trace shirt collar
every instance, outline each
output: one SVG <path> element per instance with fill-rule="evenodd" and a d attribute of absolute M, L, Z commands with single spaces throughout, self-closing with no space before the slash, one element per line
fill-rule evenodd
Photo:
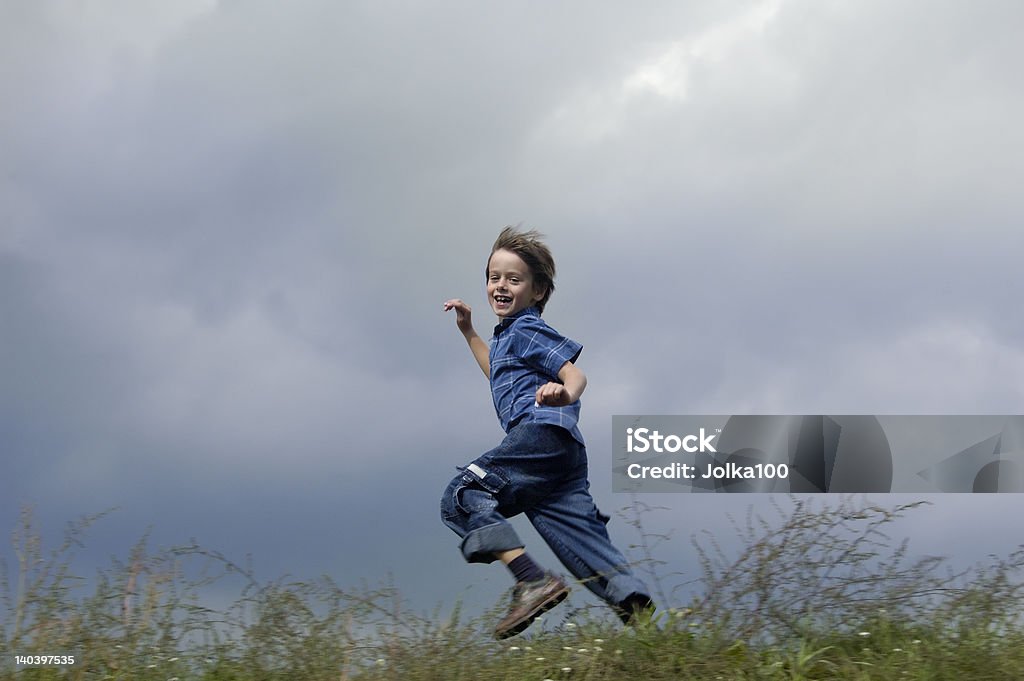
<path fill-rule="evenodd" d="M 497 335 L 502 330 L 506 328 L 510 325 L 517 319 L 524 316 L 540 316 L 540 310 L 535 306 L 529 306 L 509 317 L 503 318 L 494 329 L 494 334 Z"/>

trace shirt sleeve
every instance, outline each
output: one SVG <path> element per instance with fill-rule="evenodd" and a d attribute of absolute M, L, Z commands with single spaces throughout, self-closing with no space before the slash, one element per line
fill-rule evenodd
<path fill-rule="evenodd" d="M 538 317 L 529 316 L 518 320 L 514 328 L 513 351 L 532 367 L 556 379 L 560 368 L 568 361 L 575 361 L 581 353 L 583 346 L 577 342 L 561 335 Z"/>

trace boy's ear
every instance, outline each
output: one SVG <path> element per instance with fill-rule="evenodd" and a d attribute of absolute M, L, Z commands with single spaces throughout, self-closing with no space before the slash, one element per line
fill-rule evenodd
<path fill-rule="evenodd" d="M 547 292 L 547 288 L 546 286 L 534 284 L 533 288 L 534 294 L 533 298 L 533 302 L 538 302 L 543 299 Z"/>

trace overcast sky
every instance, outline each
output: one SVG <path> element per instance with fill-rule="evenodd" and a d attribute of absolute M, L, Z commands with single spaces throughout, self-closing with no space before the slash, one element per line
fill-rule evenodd
<path fill-rule="evenodd" d="M 590 379 L 582 410 L 595 498 L 610 513 L 631 501 L 610 491 L 612 414 L 1024 414 L 1024 323 L 1020 314 L 1024 157 L 1020 27 L 1024 9 L 1018 2 L 859 2 L 521 3 L 16 1 L 0 2 L 0 524 L 13 530 L 20 505 L 32 504 L 51 543 L 66 520 L 114 506 L 121 508 L 92 531 L 82 560 L 106 565 L 151 528 L 158 547 L 196 540 L 236 558 L 251 554 L 258 577 L 331 575 L 345 586 L 390 575 L 415 606 L 427 608 L 462 597 L 487 605 L 510 583 L 501 567 L 466 566 L 438 514 L 438 497 L 455 470 L 501 440 L 487 386 L 442 302 L 458 295 L 474 306 L 476 329 L 487 338 L 494 322 L 484 299 L 483 266 L 500 227 L 521 222 L 547 234 L 559 271 L 546 320 L 585 346 L 579 365 Z M 970 559 L 1022 542 L 1020 495 L 922 495 L 935 503 L 900 525 L 915 548 Z M 727 533 L 724 513 L 768 506 L 766 496 L 653 495 L 649 529 L 676 533 L 661 557 L 692 577 L 691 532 Z M 612 536 L 624 547 L 636 541 L 635 531 L 616 520 Z M 532 529 L 523 529 L 530 551 L 554 565 Z M 974 530 L 992 523 L 1006 530 L 994 540 Z"/>

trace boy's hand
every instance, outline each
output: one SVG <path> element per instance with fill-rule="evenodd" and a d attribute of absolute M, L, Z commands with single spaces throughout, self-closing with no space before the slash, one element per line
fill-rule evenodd
<path fill-rule="evenodd" d="M 443 310 L 448 311 L 454 309 L 456 310 L 456 325 L 465 336 L 473 331 L 471 316 L 471 308 L 459 298 L 447 300 L 443 305 Z"/>
<path fill-rule="evenodd" d="M 489 345 L 478 336 L 472 325 L 470 306 L 456 298 L 444 302 L 443 307 L 444 311 L 456 310 L 456 324 L 468 343 L 474 357 L 486 377 L 490 378 L 489 355 Z"/>
<path fill-rule="evenodd" d="M 579 399 L 586 387 L 587 381 L 585 374 L 570 361 L 566 361 L 558 372 L 558 377 L 561 382 L 548 382 L 537 389 L 535 397 L 536 406 L 567 406 L 574 403 Z"/>
<path fill-rule="evenodd" d="M 577 398 L 573 397 L 569 392 L 564 385 L 556 382 L 549 382 L 537 389 L 535 399 L 537 406 L 567 406 L 575 402 Z"/>

